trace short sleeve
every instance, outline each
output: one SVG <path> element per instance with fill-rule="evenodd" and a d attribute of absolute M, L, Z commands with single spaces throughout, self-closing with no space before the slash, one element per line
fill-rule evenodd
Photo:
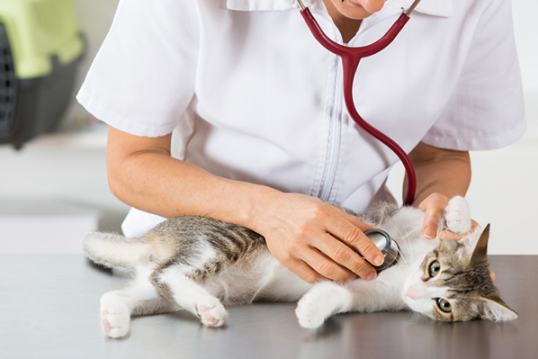
<path fill-rule="evenodd" d="M 197 1 L 189 0 L 120 0 L 119 5 L 110 30 L 91 67 L 76 99 L 95 117 L 118 129 L 138 136 L 155 137 L 170 133 L 176 127 L 181 116 L 193 98 L 198 54 L 199 31 Z"/>
<path fill-rule="evenodd" d="M 423 139 L 424 143 L 437 147 L 463 151 L 496 149 L 510 144 L 522 137 L 526 129 L 521 78 L 515 43 L 511 7 L 511 1 L 503 0 L 493 0 L 485 10 L 477 23 L 469 48 L 464 66 L 456 87 L 444 111 Z"/>

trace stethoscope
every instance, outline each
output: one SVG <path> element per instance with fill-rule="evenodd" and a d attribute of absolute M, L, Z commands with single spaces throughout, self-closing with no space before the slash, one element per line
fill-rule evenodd
<path fill-rule="evenodd" d="M 416 175 L 411 161 L 405 151 L 393 140 L 366 122 L 358 113 L 355 107 L 352 94 L 355 74 L 361 59 L 373 55 L 388 46 L 395 38 L 410 18 L 409 17 L 421 0 L 416 0 L 407 11 L 402 13 L 398 19 L 381 39 L 374 43 L 367 46 L 354 48 L 341 45 L 331 40 L 321 29 L 308 8 L 304 6 L 301 0 L 296 0 L 301 8 L 300 12 L 316 40 L 329 51 L 341 57 L 343 65 L 343 74 L 344 98 L 348 112 L 352 119 L 364 130 L 391 149 L 399 158 L 402 162 L 406 170 L 408 186 L 404 205 L 412 205 L 415 196 L 416 186 Z"/>
<path fill-rule="evenodd" d="M 373 267 L 379 272 L 392 266 L 396 264 L 400 258 L 400 248 L 396 241 L 390 237 L 388 233 L 382 230 L 376 229 L 364 232 L 365 235 L 380 249 L 383 254 L 384 258 L 384 262 L 378 266 Z"/>

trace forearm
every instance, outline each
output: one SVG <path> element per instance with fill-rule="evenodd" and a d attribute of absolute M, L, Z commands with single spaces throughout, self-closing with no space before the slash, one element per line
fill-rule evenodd
<path fill-rule="evenodd" d="M 449 199 L 457 195 L 464 196 L 469 188 L 471 180 L 471 166 L 469 152 L 443 150 L 437 149 L 422 143 L 409 155 L 414 165 L 417 179 L 417 189 L 415 199 L 413 205 L 417 206 L 433 193 L 438 193 L 445 196 Z M 404 188 L 408 187 L 405 184 Z"/>
<path fill-rule="evenodd" d="M 456 158 L 452 159 L 446 159 L 442 161 L 419 165 L 415 167 L 417 175 L 417 190 L 415 199 L 412 205 L 417 206 L 432 193 L 438 193 L 444 195 L 449 199 L 457 195 L 464 196 L 469 188 L 471 177 L 471 170 L 470 163 Z"/>
<path fill-rule="evenodd" d="M 107 166 L 110 189 L 116 197 L 125 203 L 136 208 L 165 217 L 169 217 L 189 215 L 204 216 L 242 225 L 252 228 L 251 220 L 256 211 L 269 196 L 277 196 L 279 192 L 264 186 L 225 179 L 211 174 L 194 165 L 172 158 L 166 145 L 160 146 L 152 145 L 143 150 L 124 150 L 130 144 L 118 141 L 117 130 L 111 129 L 109 136 L 109 146 L 107 150 Z M 155 140 L 156 144 L 165 144 L 169 142 L 168 138 L 162 141 Z M 127 135 L 121 133 L 120 138 Z"/>

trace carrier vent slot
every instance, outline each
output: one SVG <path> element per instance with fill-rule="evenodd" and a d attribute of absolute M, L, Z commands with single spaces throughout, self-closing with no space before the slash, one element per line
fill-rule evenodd
<path fill-rule="evenodd" d="M 11 48 L 4 24 L 0 22 L 0 138 L 9 136 L 14 129 L 15 113 L 17 94 L 17 81 Z"/>

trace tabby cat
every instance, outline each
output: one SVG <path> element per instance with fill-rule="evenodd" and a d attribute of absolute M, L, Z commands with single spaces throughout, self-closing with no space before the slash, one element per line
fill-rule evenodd
<path fill-rule="evenodd" d="M 375 281 L 366 281 L 358 278 L 345 282 L 323 281 L 313 285 L 303 281 L 274 258 L 268 250 L 262 236 L 244 227 L 202 217 L 178 217 L 167 220 L 139 239 L 129 239 L 116 234 L 94 232 L 87 234 L 83 240 L 83 247 L 87 256 L 96 263 L 113 268 L 134 271 L 135 278 L 131 286 L 126 289 L 108 292 L 101 297 L 101 324 L 106 335 L 116 338 L 126 335 L 129 330 L 131 316 L 186 310 L 199 317 L 204 325 L 214 327 L 222 326 L 226 322 L 227 314 L 223 304 L 247 304 L 257 300 L 286 301 L 299 301 L 296 312 L 300 325 L 306 328 L 317 328 L 331 315 L 344 312 L 368 312 L 410 309 L 438 321 L 464 321 L 481 318 L 497 321 L 513 320 L 518 316 L 502 300 L 490 277 L 487 256 L 489 225 L 483 230 L 477 229 L 459 241 L 453 240 L 425 239 L 421 232 L 424 213 L 416 208 L 380 204 L 372 212 L 360 217 L 366 222 L 387 232 L 399 243 L 400 259 L 397 264 L 381 272 Z M 440 227 L 456 233 L 465 233 L 471 230 L 470 212 L 466 200 L 455 196 L 449 203 Z"/>

